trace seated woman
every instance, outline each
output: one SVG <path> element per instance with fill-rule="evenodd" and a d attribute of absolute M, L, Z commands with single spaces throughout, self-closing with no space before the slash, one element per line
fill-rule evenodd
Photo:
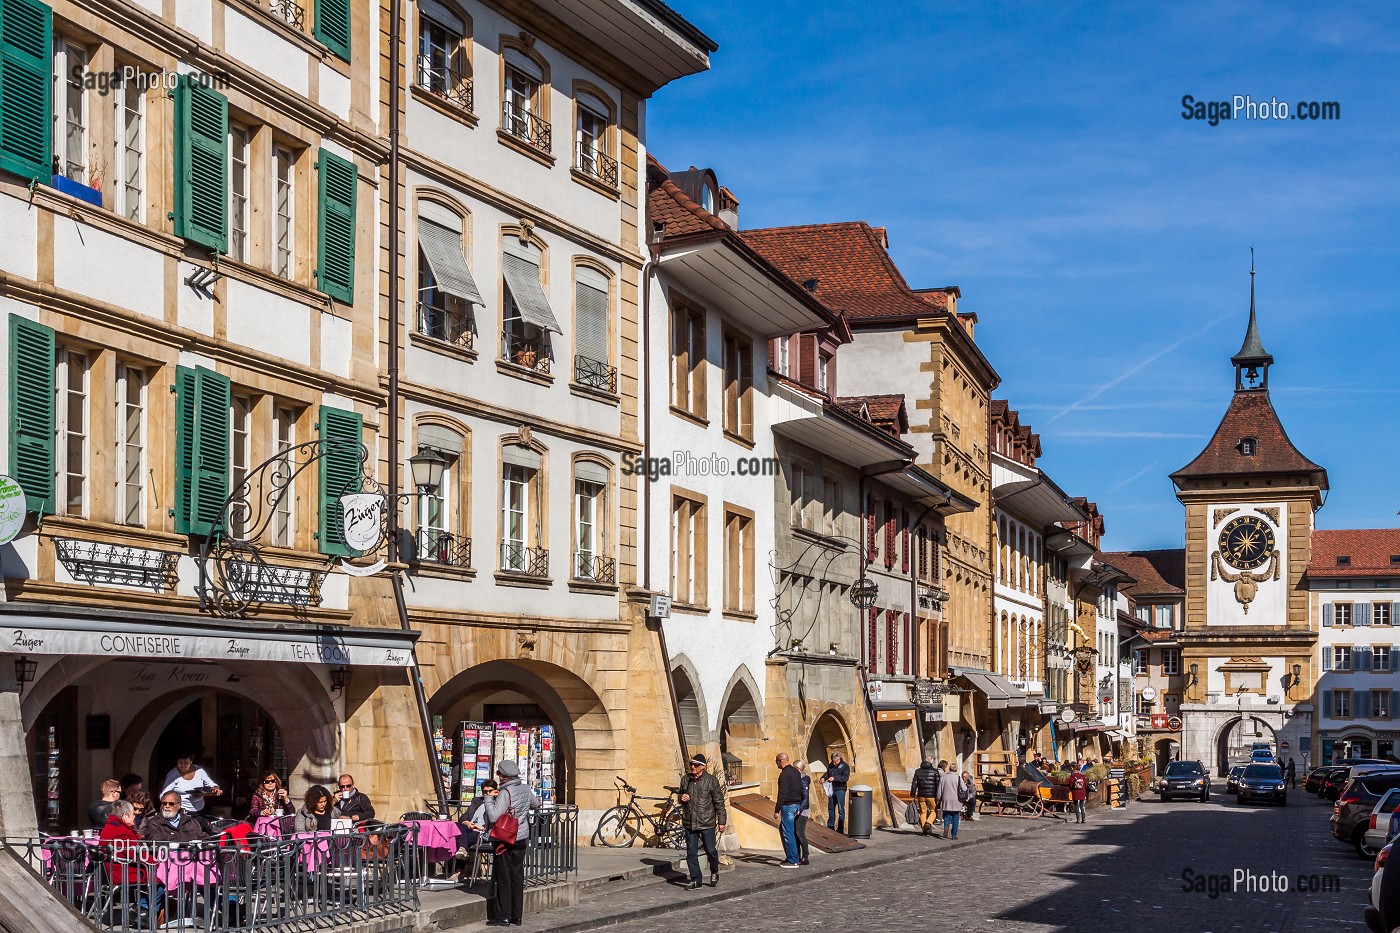
<path fill-rule="evenodd" d="M 305 832 L 331 831 L 336 812 L 331 803 L 331 792 L 325 787 L 318 784 L 309 788 L 305 796 L 303 806 L 295 813 L 294 832 L 300 833 Z"/>
<path fill-rule="evenodd" d="M 258 818 L 278 815 L 277 810 L 285 812 L 292 809 L 287 790 L 283 787 L 280 777 L 274 772 L 268 772 L 263 778 L 259 786 L 252 795 L 250 802 L 250 811 L 246 820 L 250 823 L 255 823 Z"/>
<path fill-rule="evenodd" d="M 142 838 L 136 828 L 136 815 L 132 800 L 119 800 L 114 802 L 109 815 L 98 837 L 99 845 L 109 850 L 112 857 L 107 864 L 109 882 L 118 890 L 113 894 L 116 905 L 124 908 L 134 906 L 143 911 L 159 907 L 164 891 L 158 884 L 148 895 L 147 854 L 141 850 Z"/>

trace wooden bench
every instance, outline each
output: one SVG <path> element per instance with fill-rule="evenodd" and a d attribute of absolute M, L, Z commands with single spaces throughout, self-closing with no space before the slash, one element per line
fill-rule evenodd
<path fill-rule="evenodd" d="M 1037 796 L 1024 798 L 1013 789 L 997 782 L 984 781 L 982 790 L 978 795 L 978 813 L 984 813 L 991 808 L 995 808 L 995 815 L 1028 818 L 1036 818 L 1046 813 L 1043 801 Z"/>

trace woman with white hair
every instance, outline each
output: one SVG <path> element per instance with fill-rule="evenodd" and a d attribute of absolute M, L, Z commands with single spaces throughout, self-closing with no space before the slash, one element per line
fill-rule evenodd
<path fill-rule="evenodd" d="M 799 865 L 809 865 L 809 845 L 806 834 L 806 827 L 810 817 L 811 809 L 811 776 L 807 772 L 807 763 L 799 758 L 793 765 L 801 774 L 803 793 L 801 804 L 794 826 L 799 856 Z"/>

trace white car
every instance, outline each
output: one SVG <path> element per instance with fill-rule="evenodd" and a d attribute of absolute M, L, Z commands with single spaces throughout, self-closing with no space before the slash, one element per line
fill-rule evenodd
<path fill-rule="evenodd" d="M 1392 788 L 1385 793 L 1374 806 L 1364 838 L 1366 847 L 1377 851 L 1384 846 L 1392 834 L 1391 828 L 1393 824 L 1392 816 L 1400 806 L 1400 788 Z"/>

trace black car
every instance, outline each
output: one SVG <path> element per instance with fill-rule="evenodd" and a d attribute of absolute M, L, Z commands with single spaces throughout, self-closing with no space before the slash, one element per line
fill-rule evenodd
<path fill-rule="evenodd" d="M 1238 783 L 1239 779 L 1244 773 L 1246 767 L 1243 763 L 1232 767 L 1228 773 L 1226 781 L 1226 793 L 1236 793 L 1238 790 Z"/>
<path fill-rule="evenodd" d="M 1237 801 L 1242 803 L 1249 800 L 1265 800 L 1283 805 L 1287 803 L 1286 784 L 1282 769 L 1276 764 L 1255 762 L 1245 767 L 1237 782 Z"/>
<path fill-rule="evenodd" d="M 1159 783 L 1159 797 L 1164 802 L 1179 797 L 1199 800 L 1203 802 L 1209 800 L 1210 782 L 1200 761 L 1175 761 L 1169 763 L 1165 772 Z"/>
<path fill-rule="evenodd" d="M 1322 780 L 1329 768 L 1325 766 L 1311 769 L 1306 776 L 1303 783 L 1303 789 L 1307 792 L 1316 794 L 1321 790 Z"/>
<path fill-rule="evenodd" d="M 1342 788 L 1350 777 L 1351 766 L 1332 767 L 1323 777 L 1318 795 L 1325 800 L 1336 801 L 1340 795 Z"/>

